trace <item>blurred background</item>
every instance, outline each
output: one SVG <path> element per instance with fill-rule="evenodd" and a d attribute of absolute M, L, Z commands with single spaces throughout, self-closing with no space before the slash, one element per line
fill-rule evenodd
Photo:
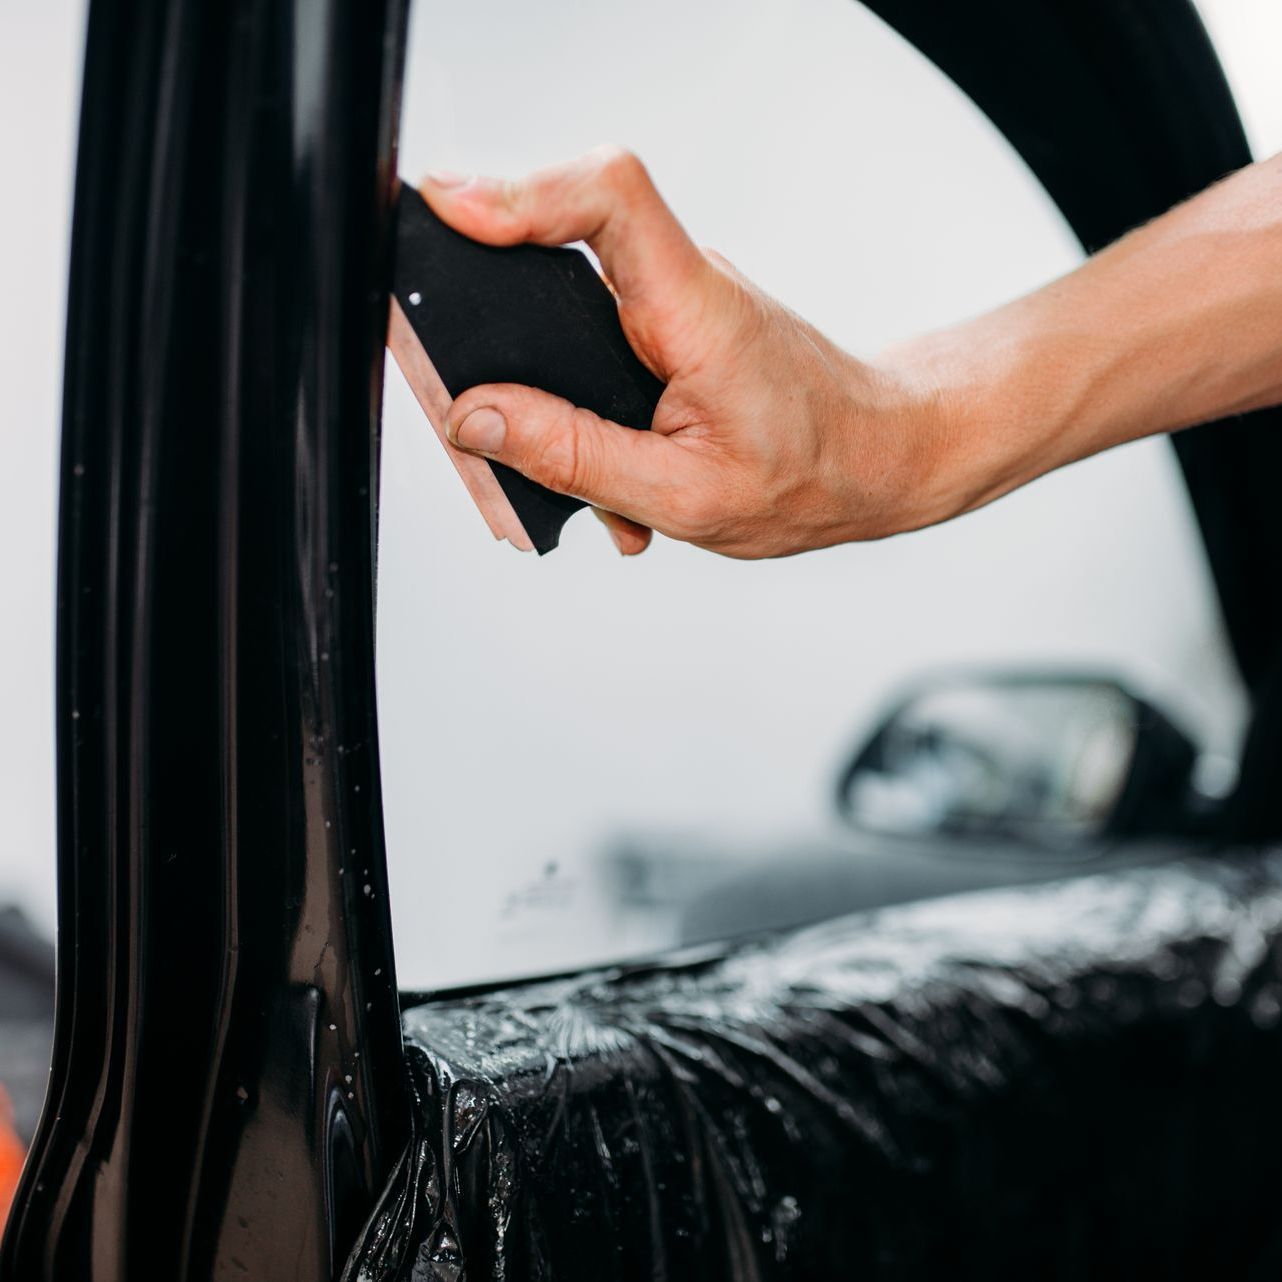
<path fill-rule="evenodd" d="M 833 787 L 843 764 L 901 683 L 942 666 L 1053 667 L 1114 673 L 1158 699 L 1202 745 L 1208 790 L 1225 787 L 1244 712 L 1187 500 L 1167 443 L 1145 441 L 1066 470 L 945 528 L 775 563 L 738 564 L 658 539 L 646 556 L 625 564 L 590 516 L 576 517 L 557 552 L 539 562 L 493 543 L 394 366 L 388 365 L 378 626 L 381 740 L 398 959 L 403 986 L 420 988 L 580 965 L 775 922 L 780 908 L 758 889 L 789 867 L 841 868 L 860 855 L 834 814 Z M 857 354 L 984 309 L 1072 268 L 1080 255 L 1064 223 L 999 135 L 942 75 L 853 0 L 655 0 L 643 10 L 615 1 L 420 0 L 414 5 L 402 127 L 401 171 L 410 178 L 431 166 L 514 175 L 610 140 L 637 150 L 693 234 Z M 44 1008 L 53 924 L 53 570 L 62 331 L 84 5 L 68 0 L 0 7 L 0 149 L 7 177 L 0 213 L 0 382 L 6 393 L 4 469 L 0 469 L 0 815 L 0 1015 Z M 1282 11 L 1274 0 L 1201 0 L 1258 156 L 1282 149 Z M 824 889 L 829 911 L 855 906 Z"/>

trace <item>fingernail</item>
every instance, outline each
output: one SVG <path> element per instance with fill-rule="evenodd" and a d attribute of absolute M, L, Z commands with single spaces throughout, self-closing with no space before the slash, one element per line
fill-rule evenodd
<path fill-rule="evenodd" d="M 435 186 L 446 189 L 462 187 L 471 181 L 471 176 L 446 169 L 436 169 L 426 173 L 426 180 Z"/>
<path fill-rule="evenodd" d="M 453 437 L 455 443 L 462 448 L 488 454 L 499 452 L 503 445 L 506 432 L 506 423 L 504 417 L 497 409 L 490 407 L 481 407 L 470 412 L 457 427 Z"/>

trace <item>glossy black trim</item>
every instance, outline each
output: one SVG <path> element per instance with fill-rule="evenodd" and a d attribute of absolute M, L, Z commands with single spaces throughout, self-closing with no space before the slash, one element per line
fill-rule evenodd
<path fill-rule="evenodd" d="M 374 693 L 374 508 L 397 107 L 404 34 L 403 0 L 129 0 L 93 0 L 88 27 L 69 297 L 58 586 L 59 996 L 50 1096 L 0 1256 L 4 1282 L 180 1282 L 245 1275 L 280 1282 L 329 1282 L 394 1160 L 407 1124 L 385 868 Z"/>

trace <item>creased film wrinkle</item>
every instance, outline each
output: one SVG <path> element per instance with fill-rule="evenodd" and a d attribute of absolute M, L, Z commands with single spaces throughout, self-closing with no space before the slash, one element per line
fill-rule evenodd
<path fill-rule="evenodd" d="M 346 1276 L 349 1282 L 467 1282 L 541 1280 L 1018 1278 L 1023 1279 L 1273 1277 L 1282 1258 L 1282 982 L 1282 853 L 1205 860 L 898 907 L 640 969 L 616 969 L 479 996 L 426 1000 L 403 1014 L 415 1121 L 411 1140 Z"/>

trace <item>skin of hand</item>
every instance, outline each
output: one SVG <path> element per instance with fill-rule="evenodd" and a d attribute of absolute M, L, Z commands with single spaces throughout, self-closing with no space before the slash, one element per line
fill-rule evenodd
<path fill-rule="evenodd" d="M 427 176 L 421 191 L 438 216 L 462 233 L 489 244 L 588 242 L 616 294 L 623 331 L 644 363 L 668 384 L 649 432 L 635 432 L 535 389 L 512 385 L 473 387 L 456 399 L 446 420 L 446 434 L 459 447 L 513 466 L 533 480 L 592 503 L 624 555 L 644 551 L 653 530 L 732 557 L 777 556 L 920 528 L 972 509 L 1056 467 L 1127 440 L 1282 401 L 1282 158 L 1252 166 L 1113 245 L 1064 278 L 976 320 L 899 346 L 871 363 L 858 360 L 752 284 L 719 255 L 695 247 L 633 154 L 605 147 L 517 182 L 442 173 Z"/>

